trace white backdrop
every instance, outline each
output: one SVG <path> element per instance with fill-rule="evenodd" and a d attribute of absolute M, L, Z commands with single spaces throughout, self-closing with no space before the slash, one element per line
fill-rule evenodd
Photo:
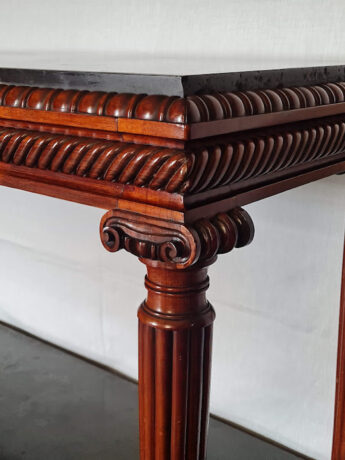
<path fill-rule="evenodd" d="M 335 176 L 247 207 L 255 222 L 257 232 L 253 245 L 222 257 L 211 269 L 211 286 L 209 298 L 216 308 L 215 338 L 211 411 L 321 460 L 329 460 L 331 447 L 341 266 L 345 208 L 344 191 L 344 176 Z M 345 5 L 343 1 L 304 0 L 158 1 L 62 0 L 58 2 L 38 0 L 2 0 L 0 20 L 0 51 L 72 50 L 124 53 L 146 53 L 165 56 L 203 57 L 205 63 L 215 56 L 242 59 L 245 55 L 262 63 L 289 62 L 300 65 L 324 62 L 345 64 Z M 0 318 L 113 367 L 133 377 L 137 376 L 136 309 L 145 295 L 143 286 L 144 266 L 125 253 L 115 255 L 106 253 L 99 242 L 98 227 L 101 210 L 5 188 L 0 188 L 0 257 L 3 262 L 0 267 Z"/>

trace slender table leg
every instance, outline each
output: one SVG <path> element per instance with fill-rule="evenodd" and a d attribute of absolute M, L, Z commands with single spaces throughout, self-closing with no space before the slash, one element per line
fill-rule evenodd
<path fill-rule="evenodd" d="M 140 258 L 147 266 L 146 286 L 148 293 L 146 301 L 139 307 L 139 390 L 140 422 L 140 460 L 204 460 L 206 456 L 206 443 L 208 424 L 212 329 L 215 313 L 205 297 L 209 282 L 206 268 L 217 259 L 217 254 L 229 252 L 235 247 L 241 247 L 250 243 L 254 235 L 254 226 L 250 217 L 241 207 L 207 218 L 203 218 L 188 224 L 117 209 L 111 210 L 102 218 L 100 229 L 102 243 L 107 250 L 113 252 L 124 249 Z"/>
<path fill-rule="evenodd" d="M 342 284 L 340 308 L 339 328 L 338 345 L 338 362 L 337 367 L 336 390 L 335 412 L 334 421 L 333 447 L 332 456 L 332 460 L 345 460 L 345 241 L 344 243 L 343 269 L 342 276 Z"/>
<path fill-rule="evenodd" d="M 213 313 L 213 307 L 207 302 L 205 292 L 209 285 L 206 267 L 199 267 L 183 270 L 172 270 L 152 267 L 147 263 L 148 273 L 145 284 L 148 290 L 147 300 L 140 306 L 138 314 L 139 320 L 139 396 L 141 460 L 203 460 L 206 456 L 206 442 L 209 412 L 209 396 Z"/>

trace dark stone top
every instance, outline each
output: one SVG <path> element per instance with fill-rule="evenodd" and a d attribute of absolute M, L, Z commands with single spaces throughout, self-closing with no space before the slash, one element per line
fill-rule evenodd
<path fill-rule="evenodd" d="M 185 96 L 202 93 L 243 90 L 263 89 L 320 84 L 330 82 L 345 81 L 345 66 L 341 65 L 302 67 L 290 67 L 291 62 L 278 62 L 276 66 L 287 64 L 289 68 L 276 68 L 269 70 L 275 64 L 271 62 L 266 66 L 261 62 L 234 62 L 229 59 L 190 62 L 185 59 L 177 59 L 157 58 L 149 60 L 139 59 L 102 58 L 101 56 L 81 60 L 80 54 L 68 56 L 59 55 L 42 58 L 32 57 L 27 54 L 14 57 L 0 54 L 0 82 L 9 84 L 76 89 L 155 94 Z M 203 73 L 198 71 L 211 69 L 211 73 Z M 226 69 L 230 72 L 217 72 L 218 69 Z"/>

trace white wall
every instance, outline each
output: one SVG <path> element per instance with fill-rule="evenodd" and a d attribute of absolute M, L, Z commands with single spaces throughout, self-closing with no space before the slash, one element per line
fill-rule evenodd
<path fill-rule="evenodd" d="M 209 59 L 226 56 L 246 61 L 253 59 L 273 63 L 279 60 L 293 60 L 302 64 L 320 59 L 328 62 L 337 61 L 343 64 L 345 7 L 344 0 L 248 0 L 60 0 L 1 0 L 0 31 L 1 50 L 72 50 L 120 53 L 127 55 L 131 53 L 140 54 L 145 53 L 170 57 L 175 55 L 190 56 L 191 60 L 199 56 Z"/>
<path fill-rule="evenodd" d="M 330 460 L 334 393 L 341 262 L 345 215 L 344 177 L 338 175 L 247 207 L 256 224 L 257 234 L 251 246 L 222 257 L 211 270 L 211 286 L 209 297 L 217 310 L 211 406 L 213 412 L 321 460 Z M 0 51 L 51 50 L 100 50 L 129 53 L 145 52 L 167 56 L 182 54 L 189 59 L 196 55 L 203 55 L 205 65 L 216 55 L 241 60 L 245 55 L 262 63 L 291 62 L 303 65 L 317 61 L 345 63 L 345 5 L 344 1 L 302 0 L 147 1 L 70 0 L 50 1 L 2 0 L 0 20 Z M 136 309 L 144 296 L 144 266 L 125 253 L 107 254 L 99 243 L 98 224 L 103 211 L 5 188 L 0 188 L 0 258 L 4 261 L 0 266 L 0 318 L 109 365 L 135 378 L 137 372 Z"/>

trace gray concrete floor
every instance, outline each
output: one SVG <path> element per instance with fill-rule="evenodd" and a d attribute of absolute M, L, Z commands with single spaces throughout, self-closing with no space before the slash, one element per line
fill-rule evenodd
<path fill-rule="evenodd" d="M 137 398 L 137 386 L 115 374 L 31 337 L 0 324 L 0 460 L 138 460 Z M 290 460 L 302 458 L 217 420 L 211 419 L 210 427 L 208 460 Z"/>

